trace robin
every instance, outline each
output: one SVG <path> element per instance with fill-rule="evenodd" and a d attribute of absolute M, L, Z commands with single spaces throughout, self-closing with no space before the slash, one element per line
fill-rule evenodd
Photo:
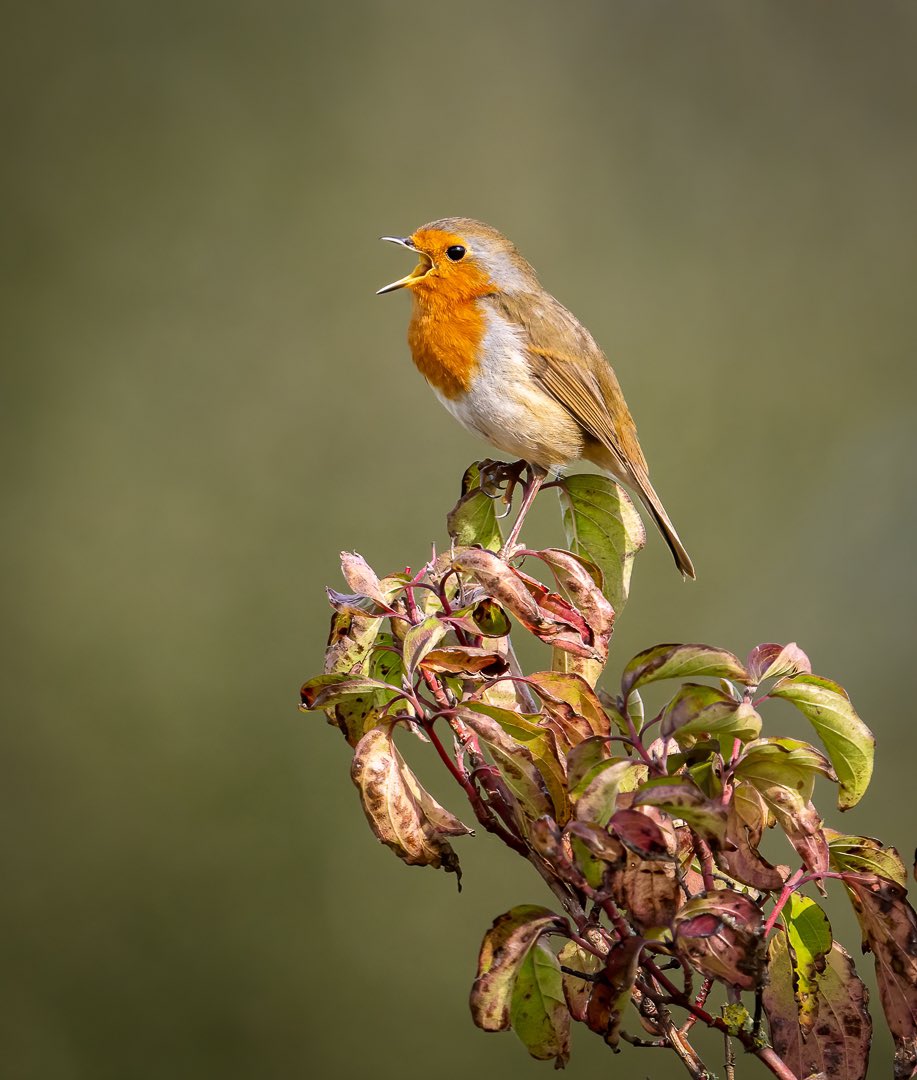
<path fill-rule="evenodd" d="M 377 291 L 382 294 L 408 287 L 414 300 L 408 340 L 414 362 L 446 409 L 461 423 L 499 449 L 532 465 L 534 480 L 527 492 L 511 539 L 517 535 L 521 519 L 549 472 L 585 458 L 636 492 L 658 526 L 684 576 L 696 577 L 693 565 L 649 479 L 647 464 L 618 381 L 599 345 L 577 319 L 542 287 L 533 269 L 507 238 L 488 224 L 456 216 L 433 221 L 406 237 L 382 237 L 415 253 L 420 259 L 411 273 Z"/>

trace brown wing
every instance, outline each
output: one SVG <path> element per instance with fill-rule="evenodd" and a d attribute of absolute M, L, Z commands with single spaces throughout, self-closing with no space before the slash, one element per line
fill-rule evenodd
<path fill-rule="evenodd" d="M 625 402 L 618 380 L 598 345 L 589 333 L 569 311 L 547 294 L 514 297 L 503 294 L 495 298 L 506 317 L 526 330 L 533 374 L 547 391 L 566 408 L 583 429 L 599 445 L 592 454 L 587 443 L 585 456 L 634 488 L 658 525 L 682 573 L 695 578 L 693 565 L 649 479 L 647 464 L 637 437 L 636 427 Z"/>

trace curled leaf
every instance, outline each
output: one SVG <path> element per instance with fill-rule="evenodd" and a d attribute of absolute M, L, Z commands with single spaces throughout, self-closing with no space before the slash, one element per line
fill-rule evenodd
<path fill-rule="evenodd" d="M 725 838 L 727 810 L 722 803 L 709 798 L 689 777 L 653 778 L 644 784 L 633 800 L 633 807 L 654 806 L 673 817 L 682 819 L 702 835 L 723 842 Z"/>
<path fill-rule="evenodd" d="M 746 661 L 749 685 L 756 687 L 767 678 L 777 678 L 804 673 L 811 673 L 811 665 L 807 656 L 794 642 L 784 646 L 774 643 L 760 644 L 750 652 Z"/>
<path fill-rule="evenodd" d="M 495 500 L 480 487 L 480 462 L 474 462 L 465 472 L 462 479 L 460 499 L 447 516 L 447 527 L 450 536 L 458 546 L 471 546 L 476 544 L 493 551 L 499 550 L 502 545 L 502 538 L 496 514 Z"/>
<path fill-rule="evenodd" d="M 885 878 L 905 888 L 907 883 L 907 873 L 898 851 L 893 847 L 885 846 L 874 838 L 841 834 L 829 829 L 824 830 L 828 841 L 831 868 L 836 871 L 858 873 Z"/>
<path fill-rule="evenodd" d="M 626 665 L 622 678 L 622 697 L 626 701 L 633 690 L 652 682 L 664 679 L 706 676 L 745 682 L 747 677 L 744 667 L 737 657 L 728 651 L 701 644 L 661 644 L 639 653 Z"/>
<path fill-rule="evenodd" d="M 664 710 L 660 733 L 663 738 L 675 738 L 681 747 L 690 748 L 704 735 L 730 742 L 737 738 L 744 742 L 752 741 L 760 735 L 762 720 L 750 703 L 737 701 L 733 695 L 719 688 L 703 684 L 686 683 L 680 688 Z"/>
<path fill-rule="evenodd" d="M 639 936 L 632 936 L 614 945 L 607 955 L 601 979 L 594 984 L 587 1006 L 585 1020 L 591 1030 L 601 1035 L 606 1043 L 613 1048 L 618 1047 L 622 1013 L 629 1001 L 637 975 L 640 955 L 645 939 Z"/>
<path fill-rule="evenodd" d="M 439 644 L 448 631 L 449 625 L 435 615 L 431 615 L 418 624 L 413 626 L 406 632 L 403 643 L 403 660 L 406 677 L 412 681 L 417 668 L 426 655 Z"/>
<path fill-rule="evenodd" d="M 675 946 L 705 976 L 718 979 L 741 990 L 754 990 L 764 982 L 765 972 L 761 911 L 748 895 L 729 889 L 722 889 L 688 901 L 679 911 L 674 920 Z"/>

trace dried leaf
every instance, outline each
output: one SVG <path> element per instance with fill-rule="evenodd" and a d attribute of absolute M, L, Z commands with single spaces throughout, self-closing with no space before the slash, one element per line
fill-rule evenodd
<path fill-rule="evenodd" d="M 424 670 L 432 672 L 456 675 L 466 678 L 494 678 L 506 672 L 508 664 L 505 657 L 494 650 L 470 646 L 448 646 L 438 649 L 432 649 L 421 661 L 419 666 Z"/>
<path fill-rule="evenodd" d="M 594 564 L 562 549 L 551 548 L 540 551 L 535 551 L 528 554 L 545 562 L 551 569 L 560 588 L 564 590 L 593 633 L 593 643 L 602 657 L 607 657 L 608 644 L 612 634 L 615 615 L 614 610 L 602 591 L 602 573 Z"/>
<path fill-rule="evenodd" d="M 594 984 L 586 1010 L 586 1023 L 591 1030 L 601 1035 L 607 1044 L 613 1048 L 618 1047 L 622 1012 L 630 1000 L 631 992 L 637 976 L 640 954 L 645 941 L 642 937 L 632 936 L 614 945 L 606 957 L 602 979 Z"/>
<path fill-rule="evenodd" d="M 536 764 L 531 750 L 508 734 L 498 721 L 478 710 L 462 709 L 459 714 L 461 719 L 474 731 L 490 753 L 507 786 L 517 799 L 526 817 L 531 820 L 554 813 L 555 808 L 548 792 L 545 779 Z"/>
<path fill-rule="evenodd" d="M 518 968 L 511 1000 L 511 1026 L 532 1057 L 538 1060 L 554 1060 L 555 1068 L 563 1068 L 569 1059 L 570 1045 L 570 1014 L 565 1000 L 559 963 L 552 951 L 539 940 L 527 953 Z"/>
<path fill-rule="evenodd" d="M 496 515 L 495 500 L 480 488 L 480 462 L 475 462 L 464 473 L 461 486 L 462 495 L 447 517 L 447 528 L 449 534 L 457 546 L 470 546 L 478 544 L 492 551 L 498 551 L 502 545 L 502 537 Z"/>
<path fill-rule="evenodd" d="M 795 705 L 812 724 L 825 746 L 840 782 L 838 806 L 841 810 L 849 809 L 859 801 L 868 786 L 872 775 L 875 741 L 873 734 L 856 713 L 843 688 L 833 681 L 809 674 L 800 674 L 782 679 L 772 687 L 769 696 L 785 699 Z"/>
<path fill-rule="evenodd" d="M 572 744 L 594 735 L 606 736 L 610 734 L 609 719 L 593 688 L 579 675 L 551 671 L 547 672 L 537 672 L 528 677 L 528 683 L 543 701 L 547 715 L 566 730 L 576 734 L 570 740 Z"/>
<path fill-rule="evenodd" d="M 559 952 L 558 959 L 561 966 L 570 970 L 562 972 L 562 983 L 565 999 L 572 1018 L 578 1022 L 585 1021 L 588 1001 L 594 985 L 592 980 L 578 978 L 569 972 L 579 972 L 586 975 L 592 975 L 598 972 L 604 965 L 602 960 L 573 941 L 568 941 Z"/>
<path fill-rule="evenodd" d="M 674 921 L 676 948 L 705 976 L 718 979 L 741 990 L 755 990 L 763 981 L 765 971 L 761 911 L 748 895 L 728 889 L 722 889 L 688 901 L 678 912 Z"/>
<path fill-rule="evenodd" d="M 701 644 L 661 644 L 639 653 L 626 664 L 622 678 L 622 697 L 626 701 L 633 690 L 652 682 L 664 679 L 705 676 L 746 681 L 747 675 L 739 659 L 730 652 Z"/>
<path fill-rule="evenodd" d="M 344 577 L 353 593 L 366 598 L 376 603 L 380 608 L 384 609 L 388 607 L 390 597 L 384 593 L 380 580 L 364 558 L 355 552 L 341 552 L 341 566 Z"/>
<path fill-rule="evenodd" d="M 851 956 L 835 942 L 826 956 L 824 969 L 817 974 L 818 996 L 817 1016 L 812 1030 L 806 1033 L 800 1025 L 797 1002 L 794 995 L 794 970 L 785 935 L 777 932 L 768 945 L 768 982 L 763 991 L 763 1003 L 770 1027 L 774 1048 L 795 1076 L 804 1077 L 820 1073 L 834 1080 L 862 1080 L 866 1076 L 872 1032 L 872 1022 L 867 1009 L 868 991 L 856 974 Z"/>
<path fill-rule="evenodd" d="M 750 652 L 746 661 L 746 666 L 750 686 L 756 687 L 767 678 L 780 678 L 805 673 L 811 673 L 811 665 L 807 656 L 794 642 L 784 646 L 774 643 L 760 644 Z"/>
<path fill-rule="evenodd" d="M 546 908 L 535 905 L 519 905 L 498 917 L 484 936 L 479 954 L 477 975 L 471 991 L 470 1003 L 473 1020 L 476 1025 L 486 1031 L 501 1031 L 510 1029 L 513 991 L 519 969 L 529 951 L 544 932 L 566 928 L 564 920 Z"/>
<path fill-rule="evenodd" d="M 434 816 L 441 822 L 448 813 L 428 795 L 425 801 L 417 794 L 420 784 L 413 775 L 407 780 L 404 765 L 393 744 L 390 727 L 370 730 L 357 745 L 351 769 L 351 776 L 360 794 L 364 811 L 376 837 L 409 865 L 427 865 L 460 875 L 458 858 L 438 824 L 427 815 L 421 804 L 422 800 L 438 809 Z M 460 831 L 468 831 L 462 825 Z"/>
<path fill-rule="evenodd" d="M 620 614 L 627 599 L 634 558 L 646 542 L 646 531 L 641 519 L 627 493 L 611 479 L 597 475 L 574 475 L 558 480 L 558 491 L 568 546 L 574 553 L 587 559 L 601 570 L 603 578 L 603 591 L 615 612 Z"/>
<path fill-rule="evenodd" d="M 663 829 L 655 818 L 645 811 L 629 808 L 622 808 L 612 815 L 610 826 L 614 833 L 629 850 L 640 858 L 647 861 L 658 860 L 672 861 L 674 854 L 670 836 Z"/>
<path fill-rule="evenodd" d="M 629 918 L 638 929 L 647 934 L 656 929 L 670 926 L 680 902 L 681 894 L 677 879 L 674 853 L 669 853 L 666 860 L 642 858 L 630 850 L 623 865 L 610 869 L 609 880 L 614 901 L 627 913 Z"/>
<path fill-rule="evenodd" d="M 761 855 L 758 848 L 764 825 L 763 818 L 760 825 L 753 828 L 742 817 L 735 798 L 729 801 L 727 809 L 726 838 L 733 845 L 732 849 L 718 847 L 713 853 L 718 866 L 737 881 L 763 891 L 780 890 L 784 881 L 784 875 Z M 741 785 L 736 791 L 751 790 L 749 785 Z"/>
<path fill-rule="evenodd" d="M 905 889 L 895 882 L 878 877 L 868 881 L 846 878 L 845 885 L 863 935 L 863 948 L 874 953 L 879 995 L 896 1048 L 895 1067 L 896 1080 L 911 1077 L 917 1067 L 917 916 L 908 902 Z"/>

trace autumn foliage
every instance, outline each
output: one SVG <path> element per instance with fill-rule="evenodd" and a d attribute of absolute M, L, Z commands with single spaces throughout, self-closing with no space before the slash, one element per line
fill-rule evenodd
<path fill-rule="evenodd" d="M 447 518 L 453 545 L 419 570 L 380 577 L 355 553 L 341 556 L 348 592 L 328 591 L 334 611 L 323 673 L 302 686 L 303 710 L 323 710 L 353 749 L 351 775 L 374 835 L 406 862 L 461 873 L 453 841 L 473 831 L 424 789 L 397 749 L 396 739 L 420 738 L 442 759 L 445 782 L 461 787 L 475 821 L 528 861 L 556 897 L 555 909 L 524 903 L 497 917 L 483 939 L 470 1001 L 474 1023 L 488 1031 L 514 1030 L 533 1056 L 563 1066 L 569 1056 L 571 1026 L 582 1023 L 617 1051 L 621 1043 L 669 1048 L 695 1077 L 712 1076 L 690 1042 L 696 1022 L 723 1032 L 729 1068 L 736 1043 L 785 1080 L 818 1075 L 853 1080 L 866 1076 L 872 1032 L 867 991 L 812 891 L 845 890 L 876 966 L 880 1003 L 896 1045 L 896 1080 L 917 1073 L 917 918 L 907 899 L 905 867 L 896 851 L 871 838 L 830 831 L 812 800 L 817 776 L 837 784 L 837 806 L 848 811 L 862 798 L 871 778 L 875 740 L 840 685 L 815 673 L 797 645 L 761 644 L 745 658 L 702 644 L 657 644 L 625 662 L 619 679 L 603 678 L 614 627 L 628 597 L 633 560 L 645 541 L 644 526 L 625 492 L 603 476 L 572 476 L 549 484 L 559 495 L 568 548 L 505 551 L 496 510 L 524 475 L 521 466 L 476 462 L 464 475 L 461 498 Z M 810 722 L 818 746 L 764 730 L 772 700 L 788 701 Z M 512 645 L 517 634 L 530 634 L 552 648 L 550 670 L 523 672 Z M 788 865 L 772 865 L 759 851 L 766 829 L 782 831 Z M 667 700 L 654 715 L 644 715 L 644 689 L 664 680 Z"/>

